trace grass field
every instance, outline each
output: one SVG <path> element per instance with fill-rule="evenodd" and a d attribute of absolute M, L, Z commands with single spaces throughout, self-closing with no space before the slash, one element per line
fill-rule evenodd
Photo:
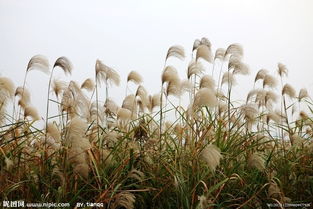
<path fill-rule="evenodd" d="M 53 74 L 55 70 L 63 70 L 66 76 L 70 76 L 72 71 L 71 62 L 65 57 L 59 57 L 51 68 L 46 57 L 37 54 L 30 60 L 26 69 L 24 83 L 17 87 L 10 78 L 0 76 L 0 200 L 23 200 L 27 202 L 69 202 L 73 209 L 77 202 L 101 203 L 105 208 L 199 208 L 267 208 L 269 204 L 277 204 L 277 208 L 283 208 L 283 204 L 311 204 L 313 199 L 313 134 L 312 101 L 307 90 L 303 88 L 297 93 L 288 81 L 288 71 L 285 65 L 279 63 L 273 73 L 261 68 L 256 75 L 249 95 L 242 95 L 246 101 L 240 103 L 232 98 L 232 90 L 236 84 L 236 77 L 249 74 L 249 68 L 243 61 L 243 48 L 238 44 L 232 44 L 225 49 L 219 48 L 213 54 L 211 44 L 206 38 L 195 41 L 191 57 L 186 58 L 184 49 L 180 46 L 171 46 L 165 56 L 164 70 L 160 73 L 160 92 L 151 96 L 142 85 L 143 78 L 135 71 L 129 73 L 126 82 L 137 86 L 136 93 L 132 94 L 126 89 L 126 96 L 120 106 L 106 96 L 103 102 L 99 98 L 99 91 L 105 91 L 109 95 L 111 85 L 120 85 L 120 77 L 116 71 L 99 60 L 96 61 L 94 78 L 87 78 L 82 84 L 72 81 L 68 83 L 54 78 Z M 30 93 L 25 86 L 28 72 L 34 70 L 43 71 L 50 75 L 46 115 L 40 116 L 30 100 Z M 167 64 L 167 59 L 190 59 L 185 78 L 180 78 L 175 67 Z M 220 76 L 214 77 L 213 72 L 204 69 L 203 64 L 210 64 L 212 68 Z M 46 125 L 39 130 L 33 123 L 42 119 Z M 58 114 L 54 116 L 49 115 L 52 106 L 58 108 Z M 188 105 L 180 105 L 187 101 Z"/>

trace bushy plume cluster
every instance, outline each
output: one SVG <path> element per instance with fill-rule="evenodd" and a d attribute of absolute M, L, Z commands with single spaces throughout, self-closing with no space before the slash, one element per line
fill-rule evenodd
<path fill-rule="evenodd" d="M 88 101 L 85 96 L 76 82 L 72 81 L 71 81 L 68 86 L 63 93 L 62 99 L 61 102 L 62 111 L 64 111 L 68 113 L 71 117 L 75 117 L 73 116 L 78 115 L 85 117 L 88 115 Z"/>
<path fill-rule="evenodd" d="M 214 172 L 219 165 L 222 158 L 222 156 L 220 152 L 220 149 L 214 145 L 213 144 L 209 144 L 201 151 L 200 156 L 201 154 L 201 159 L 205 161 L 210 169 Z"/>
<path fill-rule="evenodd" d="M 131 71 L 127 76 L 125 97 L 121 103 L 116 103 L 108 94 L 110 84 L 118 85 L 120 81 L 119 73 L 99 60 L 95 62 L 94 77 L 79 82 L 75 81 L 66 82 L 52 78 L 54 70 L 59 68 L 69 75 L 74 67 L 66 57 L 59 57 L 54 64 L 50 74 L 45 125 L 41 131 L 34 122 L 41 118 L 36 109 L 31 103 L 30 92 L 25 88 L 27 73 L 33 69 L 49 72 L 49 64 L 46 58 L 38 55 L 33 57 L 28 64 L 23 86 L 16 88 L 10 79 L 0 76 L 0 165 L 0 199 L 21 199 L 20 194 L 25 193 L 28 201 L 44 197 L 46 201 L 56 199 L 60 201 L 71 196 L 73 202 L 82 200 L 103 203 L 105 208 L 190 208 L 206 208 L 221 205 L 226 208 L 241 207 L 253 208 L 262 206 L 262 199 L 279 203 L 291 201 L 285 194 L 291 195 L 292 199 L 311 200 L 310 179 L 306 177 L 311 175 L 311 154 L 313 150 L 312 98 L 304 87 L 298 93 L 287 82 L 287 67 L 278 63 L 278 74 L 261 68 L 252 79 L 252 87 L 243 102 L 240 98 L 234 98 L 234 93 L 242 94 L 242 87 L 235 86 L 237 75 L 247 75 L 250 70 L 243 58 L 243 48 L 238 44 L 231 44 L 226 49 L 216 48 L 214 56 L 210 41 L 206 37 L 195 40 L 190 57 L 190 62 L 185 67 L 186 72 L 178 72 L 174 65 L 167 65 L 170 58 L 184 59 L 186 55 L 182 46 L 174 45 L 167 50 L 159 88 L 149 93 L 143 84 L 143 79 L 137 71 Z M 4 111 L 9 108 L 11 97 L 14 117 Z M 49 114 L 49 101 L 55 108 L 56 114 Z M 105 99 L 99 93 L 104 93 L 101 84 L 105 86 Z M 51 90 L 54 98 L 49 97 Z M 17 182 L 28 182 L 22 185 Z"/>
<path fill-rule="evenodd" d="M 5 119 L 6 107 L 9 100 L 9 99 L 13 98 L 14 94 L 14 90 L 15 88 L 13 82 L 8 78 L 4 77 L 0 77 L 0 126 L 4 121 Z"/>
<path fill-rule="evenodd" d="M 88 177 L 89 169 L 89 158 L 87 152 L 91 147 L 89 140 L 86 138 L 85 133 L 88 127 L 87 123 L 80 118 L 79 117 L 75 117 L 70 120 L 70 121 L 67 126 L 67 133 L 65 141 L 68 147 L 69 147 L 68 152 L 68 158 L 69 162 L 73 165 L 73 171 L 83 177 L 86 178 Z"/>

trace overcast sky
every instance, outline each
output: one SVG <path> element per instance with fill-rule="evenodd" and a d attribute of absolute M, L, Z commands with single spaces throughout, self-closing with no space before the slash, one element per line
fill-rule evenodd
<path fill-rule="evenodd" d="M 193 42 L 197 38 L 206 37 L 211 41 L 213 50 L 220 47 L 225 48 L 232 43 L 239 43 L 243 45 L 245 54 L 244 61 L 251 67 L 251 76 L 243 79 L 241 84 L 235 88 L 235 94 L 240 95 L 243 89 L 247 90 L 252 87 L 254 74 L 261 68 L 265 68 L 272 72 L 276 71 L 278 62 L 284 63 L 289 70 L 288 82 L 292 83 L 298 90 L 303 87 L 307 88 L 312 95 L 313 83 L 313 64 L 312 60 L 313 50 L 313 1 L 309 0 L 206 0 L 157 0 L 153 1 L 143 0 L 122 1 L 68 0 L 55 0 L 51 1 L 35 0 L 0 0 L 0 75 L 12 78 L 17 86 L 22 85 L 24 75 L 28 61 L 33 55 L 40 54 L 45 55 L 52 65 L 59 56 L 66 56 L 72 61 L 74 68 L 71 79 L 81 82 L 89 77 L 94 77 L 94 67 L 97 58 L 107 65 L 112 67 L 121 74 L 122 84 L 120 88 L 113 88 L 110 95 L 119 102 L 123 99 L 127 74 L 132 70 L 138 71 L 144 77 L 144 85 L 150 93 L 158 93 L 160 84 L 160 74 L 163 68 L 165 55 L 169 47 L 176 44 L 182 45 L 186 51 L 187 57 L 186 62 L 171 61 L 179 71 L 181 76 L 185 76 L 186 65 L 189 61 Z M 40 111 L 44 115 L 45 98 L 47 90 L 48 76 L 37 71 L 33 71 L 28 75 L 27 86 L 32 93 L 32 102 Z M 55 76 L 65 77 L 61 72 Z"/>

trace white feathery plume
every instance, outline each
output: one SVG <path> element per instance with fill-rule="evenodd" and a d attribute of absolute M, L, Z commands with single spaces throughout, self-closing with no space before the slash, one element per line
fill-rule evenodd
<path fill-rule="evenodd" d="M 116 115 L 119 108 L 118 106 L 113 100 L 108 98 L 105 103 L 104 106 L 106 110 L 106 112 L 112 113 Z"/>
<path fill-rule="evenodd" d="M 300 89 L 298 97 L 298 98 L 299 103 L 301 100 L 305 98 L 309 98 L 309 95 L 307 89 L 303 88 L 301 89 Z"/>
<path fill-rule="evenodd" d="M 279 123 L 281 120 L 280 114 L 279 116 L 276 112 L 270 112 L 266 114 L 266 119 L 267 125 L 270 121 L 274 121 L 275 123 Z"/>
<path fill-rule="evenodd" d="M 82 83 L 81 88 L 84 89 L 85 89 L 91 92 L 92 91 L 94 90 L 95 86 L 95 85 L 94 81 L 90 78 L 87 79 Z"/>
<path fill-rule="evenodd" d="M 280 77 L 287 76 L 288 76 L 288 71 L 287 67 L 283 64 L 282 63 L 278 63 L 278 70 L 277 71 L 280 76 Z"/>
<path fill-rule="evenodd" d="M 230 55 L 240 58 L 243 56 L 243 49 L 241 45 L 236 43 L 229 45 L 227 49 L 226 48 L 225 58 L 228 55 Z"/>
<path fill-rule="evenodd" d="M 175 45 L 169 48 L 166 56 L 166 60 L 171 57 L 175 57 L 182 60 L 185 58 L 185 54 L 184 49 L 183 47 L 178 45 Z"/>
<path fill-rule="evenodd" d="M 282 95 L 287 95 L 291 98 L 295 98 L 296 96 L 296 92 L 293 87 L 289 84 L 285 84 L 282 90 Z"/>
<path fill-rule="evenodd" d="M 40 117 L 35 107 L 31 106 L 26 106 L 24 110 L 24 116 L 25 118 L 29 116 L 30 117 L 35 121 L 38 120 L 40 120 Z"/>
<path fill-rule="evenodd" d="M 200 88 L 208 88 L 214 90 L 215 88 L 215 81 L 212 76 L 208 75 L 204 75 L 204 77 L 203 75 L 200 81 Z"/>
<path fill-rule="evenodd" d="M 145 88 L 141 85 L 139 85 L 136 92 L 135 96 L 137 97 L 138 96 L 140 97 L 141 101 L 145 107 L 146 106 L 147 106 L 149 102 L 148 93 Z"/>
<path fill-rule="evenodd" d="M 72 64 L 68 58 L 64 56 L 60 57 L 59 57 L 54 64 L 53 68 L 58 67 L 59 67 L 63 70 L 66 75 L 69 74 L 69 76 L 72 72 L 73 67 Z"/>
<path fill-rule="evenodd" d="M 214 107 L 217 105 L 217 99 L 215 93 L 215 92 L 208 88 L 202 88 L 196 93 L 193 105 L 194 107 L 198 107 L 198 108 L 203 106 Z"/>
<path fill-rule="evenodd" d="M 263 80 L 263 88 L 265 88 L 267 86 L 271 88 L 275 88 L 277 85 L 277 80 L 272 76 L 268 74 L 266 74 Z"/>
<path fill-rule="evenodd" d="M 127 82 L 131 81 L 135 83 L 135 84 L 139 84 L 143 82 L 142 76 L 137 72 L 136 71 L 132 71 L 128 74 L 127 81 Z"/>
<path fill-rule="evenodd" d="M 68 84 L 65 82 L 60 80 L 54 79 L 52 83 L 52 89 L 57 98 L 60 96 L 58 95 L 62 95 L 61 94 L 66 88 Z"/>
<path fill-rule="evenodd" d="M 56 142 L 60 142 L 61 140 L 61 134 L 57 127 L 55 123 L 48 123 L 48 125 L 46 129 L 48 135 L 50 135 Z"/>
<path fill-rule="evenodd" d="M 225 56 L 226 50 L 222 48 L 218 48 L 215 53 L 214 60 L 219 59 L 217 60 L 223 61 Z"/>
<path fill-rule="evenodd" d="M 192 51 L 196 50 L 200 45 L 201 43 L 202 42 L 198 39 L 196 39 L 194 42 Z"/>
<path fill-rule="evenodd" d="M 228 67 L 229 70 L 233 69 L 233 73 L 234 75 L 236 74 L 240 74 L 245 75 L 249 74 L 249 67 L 240 60 L 241 59 L 235 56 L 231 56 L 229 60 Z"/>
<path fill-rule="evenodd" d="M 236 84 L 236 80 L 232 72 L 227 71 L 227 72 L 224 73 L 222 79 L 222 85 L 225 84 L 232 86 Z"/>
<path fill-rule="evenodd" d="M 178 79 L 178 77 L 179 77 L 176 69 L 172 66 L 168 66 L 163 70 L 161 78 L 162 84 L 166 83 L 164 82 L 168 82 L 172 80 Z"/>
<path fill-rule="evenodd" d="M 27 70 L 28 71 L 35 69 L 36 69 L 43 72 L 47 74 L 49 74 L 49 62 L 47 58 L 45 56 L 41 55 L 36 55 L 32 57 L 28 63 Z"/>
<path fill-rule="evenodd" d="M 133 112 L 136 112 L 136 99 L 135 95 L 131 94 L 129 95 L 127 95 L 124 99 L 122 104 L 122 108 L 125 108 Z"/>
<path fill-rule="evenodd" d="M 196 56 L 196 60 L 197 62 L 199 58 L 201 58 L 205 60 L 210 63 L 211 63 L 213 59 L 211 49 L 206 45 L 200 45 L 197 49 Z"/>
<path fill-rule="evenodd" d="M 193 61 L 191 61 L 188 66 L 187 73 L 187 77 L 189 80 L 191 76 L 194 75 L 198 75 L 202 73 L 203 73 L 204 69 L 203 65 L 199 62 Z"/>
<path fill-rule="evenodd" d="M 264 171 L 265 169 L 265 161 L 263 157 L 260 153 L 254 152 L 256 153 L 251 154 L 248 158 L 247 163 L 249 167 L 254 167 L 258 169 L 260 171 Z"/>
<path fill-rule="evenodd" d="M 73 166 L 73 171 L 81 176 L 85 178 L 88 178 L 89 169 L 88 160 L 88 156 L 87 152 L 91 147 L 91 145 L 88 139 L 86 138 L 85 133 L 87 129 L 88 125 L 85 121 L 78 117 L 73 117 L 70 121 L 67 126 L 67 133 L 65 141 L 68 146 L 69 146 L 68 153 L 68 157 L 69 161 Z"/>
<path fill-rule="evenodd" d="M 127 121 L 131 119 L 132 113 L 129 109 L 123 108 L 119 108 L 118 112 L 117 113 L 117 119 L 123 121 Z"/>
<path fill-rule="evenodd" d="M 21 87 L 17 87 L 15 92 L 15 96 L 19 96 L 21 101 L 26 104 L 29 104 L 30 102 L 30 92 L 25 88 Z"/>
<path fill-rule="evenodd" d="M 255 79 L 254 83 L 255 82 L 257 82 L 259 80 L 263 80 L 268 73 L 268 70 L 264 69 L 260 69 L 257 73 Z"/>
<path fill-rule="evenodd" d="M 13 82 L 9 79 L 5 77 L 0 77 L 0 126 L 5 120 L 5 118 L 6 108 L 8 100 L 14 96 L 14 90 L 15 88 Z"/>
<path fill-rule="evenodd" d="M 204 160 L 207 164 L 210 169 L 214 172 L 215 171 L 217 166 L 220 164 L 220 160 L 222 159 L 222 154 L 221 156 L 220 150 L 219 148 L 212 144 L 208 144 L 201 152 L 200 155 L 202 160 Z"/>
<path fill-rule="evenodd" d="M 11 79 L 4 77 L 0 77 L 0 90 L 1 92 L 6 94 L 9 97 L 13 97 L 14 95 L 15 86 L 13 82 L 12 83 Z"/>

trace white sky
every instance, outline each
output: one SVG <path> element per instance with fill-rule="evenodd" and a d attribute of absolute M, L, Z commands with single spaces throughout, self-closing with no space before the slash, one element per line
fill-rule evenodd
<path fill-rule="evenodd" d="M 185 77 L 186 65 L 190 60 L 191 47 L 195 38 L 207 37 L 211 42 L 214 50 L 221 47 L 225 48 L 232 43 L 239 43 L 243 45 L 245 53 L 244 61 L 251 67 L 251 76 L 240 80 L 240 84 L 235 88 L 235 94 L 240 95 L 251 88 L 254 75 L 260 68 L 265 68 L 272 72 L 276 71 L 278 61 L 283 63 L 289 68 L 289 82 L 299 89 L 305 86 L 312 94 L 313 62 L 311 62 L 313 51 L 313 0 L 217 0 L 213 1 L 197 0 L 157 0 L 153 1 L 143 0 L 122 1 L 70 0 L 55 0 L 51 1 L 35 0 L 0 0 L 0 75 L 12 78 L 17 86 L 22 85 L 24 75 L 29 58 L 37 54 L 42 54 L 48 57 L 51 66 L 59 56 L 66 56 L 72 61 L 74 68 L 72 79 L 81 82 L 89 77 L 94 77 L 94 66 L 97 58 L 119 71 L 122 81 L 121 87 L 112 89 L 111 96 L 120 103 L 125 94 L 125 86 L 127 74 L 132 70 L 138 71 L 144 77 L 144 85 L 151 94 L 159 91 L 160 83 L 160 76 L 164 63 L 164 58 L 169 47 L 176 44 L 182 45 L 186 49 L 187 58 L 185 63 L 172 60 L 168 63 L 175 64 L 181 75 Z M 48 76 L 33 70 L 28 76 L 27 86 L 32 93 L 32 102 L 44 116 L 47 90 Z M 61 72 L 57 77 L 65 77 Z M 209 68 L 206 73 L 211 73 Z"/>

